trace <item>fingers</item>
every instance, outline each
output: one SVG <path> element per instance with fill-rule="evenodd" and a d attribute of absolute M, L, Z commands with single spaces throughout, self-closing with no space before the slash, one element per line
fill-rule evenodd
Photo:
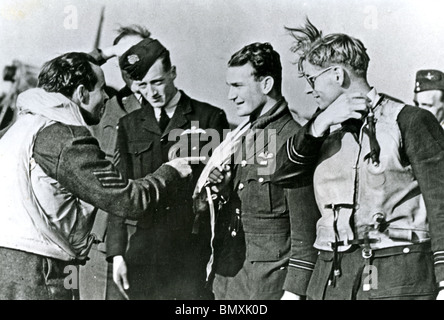
<path fill-rule="evenodd" d="M 350 117 L 355 118 L 361 118 L 367 111 L 371 105 L 371 100 L 366 96 L 360 93 L 351 93 L 349 94 L 343 94 L 336 99 L 332 104 L 333 108 L 330 109 L 329 112 L 333 117 L 337 117 L 338 119 L 345 120 Z M 356 113 L 360 113 L 358 117 Z"/>
<path fill-rule="evenodd" d="M 353 112 L 349 114 L 348 118 L 351 119 L 361 119 L 363 116 L 363 114 L 358 112 Z"/>
<path fill-rule="evenodd" d="M 192 170 L 190 166 L 191 165 L 186 164 L 178 168 L 178 170 L 182 178 L 184 178 L 190 176 L 192 174 Z"/>
<path fill-rule="evenodd" d="M 128 290 L 129 288 L 129 282 L 127 276 L 127 272 L 125 272 L 127 271 L 123 272 L 121 276 L 122 276 L 123 288 L 124 290 Z M 123 293 L 127 300 L 128 299 L 129 299 L 127 294 L 126 293 L 125 291 L 124 293 Z"/>
<path fill-rule="evenodd" d="M 129 289 L 129 284 L 127 274 L 127 269 L 125 261 L 124 261 L 122 256 L 116 256 L 113 260 L 113 280 L 114 282 L 125 299 L 129 300 L 129 297 L 125 291 Z"/>
<path fill-rule="evenodd" d="M 211 184 L 215 184 L 220 183 L 223 181 L 223 176 L 218 169 L 216 173 L 216 171 L 211 172 L 209 175 L 208 180 Z"/>
<path fill-rule="evenodd" d="M 223 180 L 224 176 L 223 176 L 221 168 L 214 168 L 211 173 L 210 172 L 209 179 L 210 183 L 216 184 L 217 183 L 221 183 Z"/>
<path fill-rule="evenodd" d="M 228 165 L 222 165 L 218 167 L 213 169 L 209 175 L 208 180 L 210 183 L 215 184 L 221 183 L 224 179 L 226 175 L 228 179 L 231 175 L 231 169 L 230 165 L 226 164 Z"/>
<path fill-rule="evenodd" d="M 121 274 L 116 274 L 113 278 L 114 281 L 119 291 L 123 296 L 126 300 L 129 300 L 129 297 L 125 290 L 127 290 L 129 289 L 129 285 L 126 272 Z"/>
<path fill-rule="evenodd" d="M 185 161 L 189 163 L 189 162 L 196 163 L 203 161 L 207 160 L 206 159 L 206 157 L 202 156 L 189 156 L 191 157 L 186 157 L 180 158 L 178 159 L 183 159 Z"/>
<path fill-rule="evenodd" d="M 123 287 L 121 281 L 116 281 L 118 282 L 115 282 L 120 292 L 124 297 L 127 300 L 129 300 L 129 296 L 128 295 L 125 291 L 124 286 Z"/>

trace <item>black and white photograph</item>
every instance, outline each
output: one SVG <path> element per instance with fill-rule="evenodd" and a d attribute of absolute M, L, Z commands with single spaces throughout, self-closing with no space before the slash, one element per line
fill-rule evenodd
<path fill-rule="evenodd" d="M 0 0 L 0 226 L 0 300 L 116 300 L 175 301 L 167 307 L 169 316 L 201 317 L 250 315 L 265 318 L 288 302 L 270 303 L 278 300 L 444 300 L 444 2 L 434 0 L 95 0 Z"/>

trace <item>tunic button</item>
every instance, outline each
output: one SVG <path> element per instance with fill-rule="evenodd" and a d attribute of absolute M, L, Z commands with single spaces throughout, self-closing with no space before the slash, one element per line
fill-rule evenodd
<path fill-rule="evenodd" d="M 264 177 L 263 179 L 262 177 L 258 179 L 259 183 L 262 183 L 264 181 Z"/>
<path fill-rule="evenodd" d="M 246 160 L 242 160 L 241 163 L 241 167 L 245 167 L 247 165 L 247 161 Z"/>
<path fill-rule="evenodd" d="M 165 210 L 169 211 L 170 209 L 170 207 L 165 207 Z"/>
<path fill-rule="evenodd" d="M 403 249 L 403 253 L 407 254 L 408 253 L 410 252 L 410 249 L 407 247 Z"/>
<path fill-rule="evenodd" d="M 242 190 L 244 188 L 244 184 L 240 183 L 238 187 L 239 190 Z"/>

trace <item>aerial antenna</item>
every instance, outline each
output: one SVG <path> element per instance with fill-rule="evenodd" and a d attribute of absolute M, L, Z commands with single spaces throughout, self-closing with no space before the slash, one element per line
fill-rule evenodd
<path fill-rule="evenodd" d="M 103 23 L 104 19 L 104 15 L 105 7 L 104 5 L 101 10 L 101 13 L 98 28 L 96 36 L 94 45 L 94 49 L 95 49 L 99 48 L 101 36 Z"/>

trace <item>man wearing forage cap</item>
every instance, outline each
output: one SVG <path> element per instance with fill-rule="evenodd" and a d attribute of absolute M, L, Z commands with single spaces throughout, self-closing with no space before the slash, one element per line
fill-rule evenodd
<path fill-rule="evenodd" d="M 414 91 L 414 101 L 415 105 L 431 112 L 440 123 L 443 128 L 444 126 L 444 73 L 438 70 L 428 69 L 430 70 L 419 70 L 416 75 L 416 79 Z"/>
<path fill-rule="evenodd" d="M 168 199 L 156 208 L 152 218 L 135 222 L 128 220 L 111 218 L 108 227 L 107 251 L 108 259 L 113 259 L 113 278 L 123 297 L 130 299 L 208 299 L 213 297 L 210 291 L 205 290 L 205 266 L 210 253 L 209 240 L 205 238 L 210 236 L 209 225 L 201 223 L 198 234 L 192 234 L 194 217 L 192 205 L 192 196 L 195 180 L 190 179 L 182 184 L 179 180 L 174 191 Z M 131 87 L 142 95 L 142 107 L 120 119 L 116 147 L 119 160 L 117 165 L 126 177 L 138 177 L 154 171 L 168 160 L 168 155 L 172 146 L 176 144 L 176 139 L 168 139 L 177 129 L 200 132 L 216 129 L 219 142 L 223 131 L 229 127 L 224 111 L 208 104 L 190 98 L 175 86 L 176 68 L 171 63 L 169 52 L 158 40 L 147 38 L 132 47 L 120 57 L 119 64 L 123 74 L 132 81 Z M 199 177 L 199 165 L 193 173 L 193 177 Z"/>

